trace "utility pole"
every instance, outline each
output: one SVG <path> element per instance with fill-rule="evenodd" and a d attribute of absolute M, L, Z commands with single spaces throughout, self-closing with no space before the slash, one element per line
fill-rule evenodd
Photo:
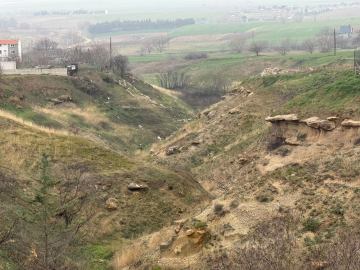
<path fill-rule="evenodd" d="M 334 56 L 336 56 L 336 41 L 335 28 L 334 31 Z"/>
<path fill-rule="evenodd" d="M 110 71 L 112 68 L 112 45 L 111 36 L 110 39 Z"/>

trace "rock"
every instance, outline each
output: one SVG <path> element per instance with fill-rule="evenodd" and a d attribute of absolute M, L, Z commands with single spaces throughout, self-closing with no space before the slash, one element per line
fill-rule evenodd
<path fill-rule="evenodd" d="M 154 149 L 150 149 L 149 154 L 152 155 L 154 154 Z"/>
<path fill-rule="evenodd" d="M 331 121 L 335 121 L 339 119 L 338 117 L 334 116 L 330 117 L 328 117 L 327 120 Z"/>
<path fill-rule="evenodd" d="M 279 115 L 272 117 L 267 117 L 265 120 L 269 122 L 286 121 L 298 121 L 299 119 L 296 114 L 291 114 L 287 115 Z"/>
<path fill-rule="evenodd" d="M 208 116 L 209 112 L 210 113 L 212 112 L 210 110 L 206 110 L 202 112 L 205 116 Z"/>
<path fill-rule="evenodd" d="M 196 230 L 193 230 L 191 229 L 186 231 L 186 236 L 190 236 L 194 234 Z"/>
<path fill-rule="evenodd" d="M 211 111 L 207 116 L 208 120 L 212 119 L 215 115 L 215 112 Z"/>
<path fill-rule="evenodd" d="M 304 122 L 309 126 L 313 128 L 317 128 L 316 129 L 320 127 L 320 125 L 321 119 L 318 117 L 313 117 L 306 119 L 301 122 Z"/>
<path fill-rule="evenodd" d="M 110 210 L 116 210 L 118 207 L 118 200 L 114 198 L 110 198 L 106 201 L 105 208 L 106 208 Z"/>
<path fill-rule="evenodd" d="M 171 236 L 166 242 L 160 244 L 160 251 L 163 252 L 167 250 L 172 244 L 176 238 L 176 235 Z"/>
<path fill-rule="evenodd" d="M 179 245 L 175 247 L 174 250 L 175 254 L 177 254 L 177 255 L 181 253 L 182 247 L 182 245 Z"/>
<path fill-rule="evenodd" d="M 63 102 L 71 102 L 73 100 L 71 96 L 67 95 L 62 95 L 57 98 L 57 99 Z"/>
<path fill-rule="evenodd" d="M 179 152 L 179 150 L 178 146 L 171 146 L 173 147 L 168 147 L 166 150 L 166 155 L 172 155 Z"/>
<path fill-rule="evenodd" d="M 198 141 L 193 141 L 192 140 L 191 145 L 198 145 L 202 143 L 202 141 L 200 140 Z"/>
<path fill-rule="evenodd" d="M 323 261 L 318 261 L 316 262 L 312 262 L 311 265 L 311 270 L 322 270 L 326 269 L 329 265 L 327 262 Z"/>
<path fill-rule="evenodd" d="M 201 113 L 197 113 L 196 118 L 199 119 L 201 118 Z"/>
<path fill-rule="evenodd" d="M 295 139 L 297 138 L 287 138 L 285 141 L 286 144 L 290 145 L 294 145 L 297 146 L 302 144 Z"/>
<path fill-rule="evenodd" d="M 184 225 L 187 220 L 188 219 L 181 219 L 183 220 L 178 220 L 174 221 L 174 225 L 176 225 L 181 227 L 185 226 Z"/>
<path fill-rule="evenodd" d="M 243 164 L 248 162 L 248 159 L 243 157 L 239 158 L 238 157 L 238 162 L 239 164 Z"/>
<path fill-rule="evenodd" d="M 226 96 L 222 96 L 221 100 L 225 100 Z"/>
<path fill-rule="evenodd" d="M 336 126 L 334 122 L 327 120 L 322 120 L 320 123 L 320 128 L 326 130 L 326 131 L 330 131 L 334 129 L 335 129 Z M 360 125 L 360 122 L 359 123 Z"/>
<path fill-rule="evenodd" d="M 236 108 L 234 108 L 230 110 L 229 113 L 230 114 L 234 114 L 240 112 L 240 110 Z"/>
<path fill-rule="evenodd" d="M 360 127 L 360 121 L 355 121 L 347 119 L 345 119 L 341 124 L 342 126 L 351 127 Z"/>
<path fill-rule="evenodd" d="M 148 187 L 144 185 L 134 183 L 130 183 L 127 188 L 132 191 L 141 190 L 147 189 Z"/>
<path fill-rule="evenodd" d="M 177 235 L 180 231 L 181 229 L 181 228 L 180 224 L 179 226 L 177 226 L 174 230 Z"/>

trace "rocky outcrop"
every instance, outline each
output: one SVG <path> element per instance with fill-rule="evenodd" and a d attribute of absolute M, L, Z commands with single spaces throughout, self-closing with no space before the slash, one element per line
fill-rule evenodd
<path fill-rule="evenodd" d="M 106 202 L 105 207 L 106 209 L 111 210 L 116 210 L 118 207 L 118 200 L 114 198 L 109 198 Z"/>
<path fill-rule="evenodd" d="M 235 114 L 240 112 L 240 110 L 236 108 L 234 108 L 230 110 L 229 113 L 230 114 Z"/>
<path fill-rule="evenodd" d="M 318 117 L 313 117 L 300 121 L 306 123 L 309 127 L 317 129 L 320 128 L 327 131 L 331 131 L 331 130 L 335 129 L 336 126 L 334 122 L 330 120 L 329 119 L 334 119 L 329 117 L 328 119 L 329 120 L 322 120 Z"/>
<path fill-rule="evenodd" d="M 335 129 L 336 126 L 334 122 L 327 120 L 322 120 L 320 123 L 320 128 L 327 131 L 331 131 L 331 130 Z"/>
<path fill-rule="evenodd" d="M 360 127 L 360 121 L 355 121 L 347 119 L 345 119 L 341 124 L 342 126 L 349 127 Z"/>
<path fill-rule="evenodd" d="M 166 150 L 166 155 L 171 155 L 175 154 L 179 152 L 179 147 L 177 146 L 171 146 L 173 147 L 168 147 Z"/>
<path fill-rule="evenodd" d="M 298 121 L 299 119 L 296 114 L 291 114 L 287 115 L 279 115 L 272 117 L 267 117 L 265 120 L 269 122 L 287 121 Z"/>
<path fill-rule="evenodd" d="M 318 128 L 320 127 L 320 123 L 322 120 L 318 117 L 313 117 L 306 119 L 302 121 L 300 121 L 305 123 L 310 127 L 314 128 Z"/>
<path fill-rule="evenodd" d="M 160 244 L 160 252 L 163 252 L 170 248 L 170 247 L 176 238 L 177 236 L 176 234 L 172 236 L 168 239 L 168 240 Z"/>
<path fill-rule="evenodd" d="M 132 191 L 136 191 L 141 190 L 148 189 L 148 186 L 134 183 L 130 183 L 127 188 Z"/>

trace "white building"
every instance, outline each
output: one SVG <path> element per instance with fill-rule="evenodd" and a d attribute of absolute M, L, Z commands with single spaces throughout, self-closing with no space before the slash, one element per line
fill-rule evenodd
<path fill-rule="evenodd" d="M 0 59 L 3 58 L 10 58 L 19 57 L 21 60 L 22 54 L 21 45 L 21 41 L 17 40 L 0 40 Z"/>

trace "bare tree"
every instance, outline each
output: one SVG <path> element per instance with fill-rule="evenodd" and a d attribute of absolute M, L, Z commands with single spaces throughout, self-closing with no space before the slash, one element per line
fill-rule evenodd
<path fill-rule="evenodd" d="M 267 42 L 265 41 L 254 41 L 250 44 L 249 49 L 249 51 L 256 53 L 257 57 L 259 54 L 259 53 L 265 49 L 267 45 Z"/>
<path fill-rule="evenodd" d="M 169 39 L 165 36 L 160 36 L 156 37 L 153 41 L 153 45 L 155 49 L 161 53 L 165 50 L 166 46 L 169 42 Z"/>
<path fill-rule="evenodd" d="M 149 39 L 145 39 L 141 46 L 144 50 L 145 51 L 150 55 L 154 48 L 153 47 L 153 42 Z"/>
<path fill-rule="evenodd" d="M 113 60 L 114 65 L 120 73 L 121 77 L 124 77 L 126 71 L 128 67 L 128 58 L 126 56 L 120 55 L 118 55 L 114 57 Z"/>
<path fill-rule="evenodd" d="M 232 50 L 238 53 L 241 53 L 244 49 L 246 44 L 247 38 L 244 36 L 239 36 L 230 41 L 229 46 L 231 49 Z"/>
<path fill-rule="evenodd" d="M 316 47 L 316 41 L 313 39 L 306 39 L 302 44 L 303 49 L 308 52 L 313 53 Z"/>
<path fill-rule="evenodd" d="M 89 59 L 92 65 L 99 68 L 102 67 L 106 67 L 109 65 L 110 57 L 110 53 L 108 47 L 107 47 L 103 45 L 95 45 L 89 49 L 89 52 L 91 60 Z"/>
<path fill-rule="evenodd" d="M 330 28 L 326 27 L 322 29 L 321 29 L 319 33 L 317 35 L 317 42 L 320 49 L 320 52 L 324 53 L 325 52 L 329 52 L 333 46 L 333 32 Z"/>
<path fill-rule="evenodd" d="M 286 53 L 290 50 L 291 46 L 292 43 L 291 38 L 287 38 L 282 40 L 281 39 L 280 45 L 276 46 L 275 49 L 276 51 L 282 55 L 286 55 Z"/>

